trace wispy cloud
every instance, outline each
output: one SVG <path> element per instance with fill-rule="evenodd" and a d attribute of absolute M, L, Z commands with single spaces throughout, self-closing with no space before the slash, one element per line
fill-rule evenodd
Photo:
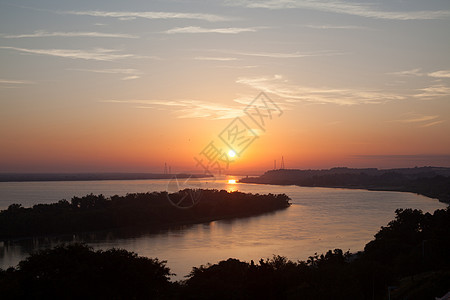
<path fill-rule="evenodd" d="M 369 29 L 369 28 L 361 26 L 347 25 L 315 25 L 309 24 L 311 25 L 306 25 L 305 27 L 313 29 L 321 29 L 325 30 L 329 29 L 346 30 L 365 30 Z"/>
<path fill-rule="evenodd" d="M 220 55 L 242 56 L 257 57 L 265 58 L 286 59 L 290 59 L 310 57 L 319 57 L 336 56 L 350 54 L 347 52 L 341 52 L 330 50 L 322 50 L 306 52 L 302 52 L 298 51 L 294 52 L 276 52 L 254 51 L 243 51 L 227 49 L 196 49 L 199 51 L 207 51 L 216 53 L 220 53 Z"/>
<path fill-rule="evenodd" d="M 401 71 L 388 73 L 388 74 L 400 76 L 426 76 L 434 78 L 450 78 L 450 70 L 441 70 L 428 73 L 422 71 L 421 68 L 416 68 L 414 69 Z"/>
<path fill-rule="evenodd" d="M 6 35 L 2 35 L 3 38 L 29 38 L 52 37 L 91 37 L 112 38 L 138 38 L 139 36 L 127 34 L 113 33 L 90 32 L 56 32 L 38 31 L 33 32 L 35 33 L 28 34 Z"/>
<path fill-rule="evenodd" d="M 418 127 L 422 127 L 422 128 L 434 126 L 440 124 L 444 122 L 443 120 L 439 120 L 440 116 L 438 115 L 425 115 L 414 113 L 406 113 L 403 118 L 395 120 L 389 121 L 388 122 L 400 123 L 409 124 L 413 124 L 417 126 Z"/>
<path fill-rule="evenodd" d="M 400 11 L 388 11 L 378 10 L 374 4 L 360 3 L 352 3 L 341 1 L 329 1 L 293 0 L 267 0 L 261 1 L 242 0 L 238 1 L 228 1 L 228 5 L 238 5 L 250 8 L 283 9 L 289 9 L 296 8 L 307 9 L 326 12 L 351 15 L 368 18 L 379 19 L 398 20 L 402 21 L 409 20 L 426 20 L 441 19 L 450 17 L 450 10 L 444 10 Z"/>
<path fill-rule="evenodd" d="M 390 122 L 405 123 L 418 123 L 433 120 L 434 120 L 440 117 L 437 115 L 421 115 L 413 114 L 413 115 L 405 119 L 402 119 L 390 121 Z"/>
<path fill-rule="evenodd" d="M 433 73 L 428 73 L 428 76 L 438 78 L 450 78 L 450 70 L 440 70 L 442 71 L 431 72 Z"/>
<path fill-rule="evenodd" d="M 343 105 L 351 105 L 367 103 L 382 103 L 387 101 L 404 99 L 403 95 L 392 94 L 376 90 L 356 89 L 328 88 L 320 87 L 322 88 L 297 85 L 291 83 L 280 75 L 276 75 L 274 76 L 250 77 L 242 77 L 238 78 L 237 83 L 244 84 L 258 90 L 273 94 L 284 99 L 288 102 L 298 102 L 302 101 L 321 104 L 325 104 L 329 103 Z"/>
<path fill-rule="evenodd" d="M 425 75 L 421 70 L 420 68 L 415 68 L 415 69 L 399 71 L 395 72 L 387 73 L 391 75 L 402 76 L 421 76 Z"/>
<path fill-rule="evenodd" d="M 421 126 L 419 127 L 426 127 L 424 128 L 434 126 L 445 122 L 443 120 L 439 120 L 439 121 L 432 122 L 430 123 L 424 124 Z"/>
<path fill-rule="evenodd" d="M 105 17 L 116 18 L 122 20 L 132 20 L 137 18 L 152 19 L 187 19 L 200 20 L 212 22 L 226 21 L 230 21 L 233 19 L 228 17 L 213 14 L 195 13 L 166 12 L 142 11 L 144 12 L 120 11 L 99 11 L 91 10 L 89 11 L 62 11 L 56 12 L 61 14 L 76 15 L 90 16 L 97 17 Z"/>
<path fill-rule="evenodd" d="M 425 88 L 419 89 L 419 93 L 415 94 L 414 97 L 419 98 L 425 99 L 429 99 L 439 97 L 450 96 L 450 87 L 440 84 L 438 85 L 433 85 Z"/>
<path fill-rule="evenodd" d="M 244 32 L 255 32 L 258 30 L 256 27 L 240 28 L 233 27 L 223 28 L 206 28 L 193 26 L 190 26 L 186 27 L 178 27 L 165 31 L 165 33 L 169 34 L 190 33 L 194 34 L 197 33 L 210 33 L 231 34 L 236 34 Z"/>
<path fill-rule="evenodd" d="M 200 56 L 193 58 L 196 60 L 214 61 L 234 61 L 238 60 L 237 58 L 233 57 L 213 57 Z"/>
<path fill-rule="evenodd" d="M 230 119 L 244 115 L 242 108 L 238 107 L 220 104 L 218 103 L 187 99 L 173 100 L 141 100 L 131 99 L 129 100 L 102 100 L 99 102 L 128 104 L 140 109 L 163 109 L 172 111 L 178 118 L 196 118 L 221 119 Z"/>
<path fill-rule="evenodd" d="M 259 67 L 256 65 L 217 65 L 216 67 L 220 68 L 237 69 L 251 69 Z"/>
<path fill-rule="evenodd" d="M 337 52 L 331 51 L 321 51 L 305 53 L 299 52 L 242 52 L 228 51 L 228 53 L 237 55 L 248 56 L 259 57 L 274 58 L 278 58 L 282 59 L 311 57 L 322 56 L 328 56 L 343 55 L 344 53 Z"/>
<path fill-rule="evenodd" d="M 79 71 L 108 74 L 113 74 L 126 75 L 120 79 L 124 80 L 129 80 L 141 78 L 140 77 L 141 74 L 142 76 L 142 72 L 136 69 L 69 69 L 67 70 Z"/>
<path fill-rule="evenodd" d="M 237 52 L 235 53 L 239 55 L 250 56 L 262 57 L 273 58 L 300 58 L 312 56 L 313 55 L 297 52 L 291 53 L 271 52 Z"/>
<path fill-rule="evenodd" d="M 35 82 L 26 80 L 16 80 L 4 79 L 0 79 L 0 89 L 12 89 L 17 88 L 28 85 L 35 84 Z"/>
<path fill-rule="evenodd" d="M 11 85 L 18 85 L 29 84 L 33 84 L 36 83 L 31 81 L 25 80 L 14 80 L 0 79 L 0 84 Z"/>
<path fill-rule="evenodd" d="M 111 49 L 97 48 L 89 51 L 85 50 L 71 49 L 32 49 L 12 47 L 6 47 L 2 46 L 0 49 L 7 49 L 21 52 L 40 55 L 44 55 L 60 57 L 74 59 L 93 60 L 100 61 L 112 61 L 125 58 L 138 57 L 132 54 L 119 54 L 117 50 Z"/>

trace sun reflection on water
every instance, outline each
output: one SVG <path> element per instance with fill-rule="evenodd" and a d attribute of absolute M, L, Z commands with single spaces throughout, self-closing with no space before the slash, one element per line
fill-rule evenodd
<path fill-rule="evenodd" d="M 226 190 L 229 192 L 233 192 L 238 190 L 238 188 L 237 179 L 234 177 L 230 177 L 230 175 L 227 179 Z"/>

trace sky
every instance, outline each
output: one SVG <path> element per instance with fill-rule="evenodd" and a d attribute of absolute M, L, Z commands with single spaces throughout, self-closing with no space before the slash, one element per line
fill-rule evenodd
<path fill-rule="evenodd" d="M 128 1 L 0 0 L 0 172 L 163 172 L 165 163 L 175 172 L 219 171 L 223 173 L 253 174 L 280 167 L 282 158 L 286 168 L 374 167 L 383 168 L 426 166 L 450 166 L 450 4 L 449 0 L 329 1 L 292 0 Z"/>

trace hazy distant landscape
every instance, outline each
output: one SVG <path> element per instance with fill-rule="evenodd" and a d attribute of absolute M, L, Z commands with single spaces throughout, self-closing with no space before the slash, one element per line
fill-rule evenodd
<path fill-rule="evenodd" d="M 250 177 L 242 178 L 240 181 L 244 183 L 254 183 L 269 184 L 309 186 L 362 189 L 392 191 L 411 192 L 438 199 L 439 201 L 450 203 L 450 168 L 438 167 L 429 167 L 393 169 L 378 169 L 374 168 L 366 169 L 354 169 L 342 167 L 326 170 L 303 170 L 287 169 L 271 170 L 258 177 Z"/>
<path fill-rule="evenodd" d="M 212 175 L 198 174 L 166 174 L 144 173 L 0 173 L 0 182 L 16 182 L 39 181 L 87 181 L 110 180 L 133 180 L 156 179 L 168 179 L 177 178 L 181 179 L 194 178 L 199 178 L 212 177 Z"/>

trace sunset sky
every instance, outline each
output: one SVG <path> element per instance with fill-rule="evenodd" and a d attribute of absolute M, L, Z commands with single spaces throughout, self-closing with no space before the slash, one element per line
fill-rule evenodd
<path fill-rule="evenodd" d="M 227 173 L 258 173 L 272 168 L 275 158 L 279 166 L 282 155 L 287 168 L 378 167 L 450 166 L 450 4 L 449 0 L 331 1 L 286 0 L 258 1 L 73 1 L 49 0 L 42 1 L 0 0 L 0 172 L 163 172 L 165 161 L 175 171 L 202 171 L 194 159 L 212 142 L 225 154 L 230 148 L 221 142 L 219 135 L 238 117 L 251 129 L 255 140 L 228 164 Z M 274 110 L 262 129 L 243 112 L 247 105 L 263 91 L 279 110 Z"/>

